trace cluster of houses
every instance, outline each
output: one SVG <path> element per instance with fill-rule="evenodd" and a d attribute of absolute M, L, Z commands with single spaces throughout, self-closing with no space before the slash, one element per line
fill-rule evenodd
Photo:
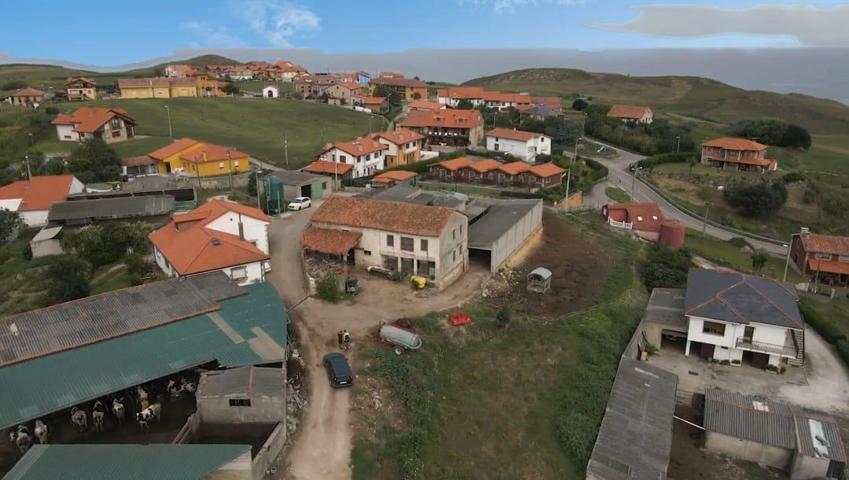
<path fill-rule="evenodd" d="M 429 166 L 429 174 L 435 179 L 442 182 L 448 182 L 473 183 L 524 189 L 542 189 L 560 186 L 566 170 L 557 166 L 552 162 L 533 165 L 521 160 L 505 162 L 494 159 L 488 159 L 477 157 L 464 156 L 458 158 L 439 162 Z"/>

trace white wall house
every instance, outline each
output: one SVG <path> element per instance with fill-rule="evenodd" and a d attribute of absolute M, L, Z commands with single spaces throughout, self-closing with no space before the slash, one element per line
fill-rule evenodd
<path fill-rule="evenodd" d="M 694 269 L 689 272 L 684 312 L 688 325 L 685 355 L 695 354 L 707 358 L 739 364 L 747 361 L 755 366 L 779 368 L 786 363 L 801 363 L 804 359 L 804 323 L 797 307 L 798 298 L 792 286 L 767 279 L 738 273 Z"/>
<path fill-rule="evenodd" d="M 267 230 L 270 220 L 261 210 L 222 200 L 212 200 L 188 213 L 173 215 L 171 223 L 151 233 L 149 237 L 154 247 L 154 258 L 159 268 L 169 276 L 186 276 L 217 270 L 221 270 L 241 285 L 264 281 L 269 268 L 269 247 Z"/>
<path fill-rule="evenodd" d="M 533 162 L 535 158 L 538 154 L 551 155 L 551 138 L 545 135 L 537 133 L 504 128 L 496 128 L 486 133 L 486 146 L 487 150 L 492 151 L 504 152 L 528 162 Z"/>
<path fill-rule="evenodd" d="M 319 155 L 318 160 L 343 163 L 353 166 L 352 178 L 358 178 L 373 175 L 385 168 L 385 152 L 389 147 L 372 138 L 360 138 L 349 142 L 338 142 L 327 145 Z"/>
<path fill-rule="evenodd" d="M 279 98 L 279 90 L 274 86 L 267 86 L 263 88 L 262 93 L 262 97 L 265 98 Z"/>
<path fill-rule="evenodd" d="M 71 194 L 84 192 L 84 184 L 71 175 L 58 175 L 56 176 L 35 176 L 30 180 L 22 180 L 0 187 L 0 209 L 18 212 L 24 224 L 28 227 L 38 227 L 46 225 L 50 207 L 54 202 L 63 201 Z"/>
<path fill-rule="evenodd" d="M 346 252 L 353 251 L 355 265 L 362 267 L 380 266 L 407 274 L 421 275 L 430 279 L 440 288 L 444 288 L 468 269 L 468 220 L 466 216 L 452 209 L 415 204 L 336 196 L 331 196 L 312 217 L 312 222 L 304 237 L 304 249 L 321 253 L 340 254 L 339 250 L 324 252 L 328 240 L 334 243 L 332 232 L 342 230 L 347 232 L 351 240 L 343 248 Z"/>

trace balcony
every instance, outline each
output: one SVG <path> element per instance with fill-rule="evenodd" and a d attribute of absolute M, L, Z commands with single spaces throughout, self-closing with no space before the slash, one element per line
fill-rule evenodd
<path fill-rule="evenodd" d="M 754 341 L 749 338 L 741 337 L 737 338 L 736 347 L 742 349 L 756 352 L 779 355 L 789 357 L 797 357 L 797 350 L 792 337 L 788 336 L 785 345 L 779 345 L 768 343 Z"/>

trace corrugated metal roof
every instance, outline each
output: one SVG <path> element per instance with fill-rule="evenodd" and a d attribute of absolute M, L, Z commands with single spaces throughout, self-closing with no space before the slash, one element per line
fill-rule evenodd
<path fill-rule="evenodd" d="M 281 370 L 277 368 L 263 368 L 250 366 L 218 371 L 203 372 L 199 382 L 196 395 L 197 398 L 207 398 L 237 396 L 281 396 L 285 389 L 285 384 Z"/>
<path fill-rule="evenodd" d="M 55 227 L 44 227 L 32 238 L 31 243 L 35 243 L 38 242 L 52 239 L 56 237 L 61 232 L 62 228 L 60 225 Z"/>
<path fill-rule="evenodd" d="M 290 186 L 298 186 L 306 183 L 315 182 L 321 182 L 326 181 L 326 177 L 321 175 L 306 173 L 299 171 L 290 171 L 283 170 L 277 171 L 270 172 L 270 176 L 276 177 L 278 179 L 285 185 Z"/>
<path fill-rule="evenodd" d="M 129 218 L 163 215 L 171 213 L 174 209 L 175 201 L 172 195 L 145 195 L 143 196 L 117 197 L 67 201 L 53 203 L 48 213 L 48 222 L 59 222 Z"/>
<path fill-rule="evenodd" d="M 673 327 L 687 332 L 688 324 L 684 314 L 685 296 L 685 289 L 661 288 L 655 288 L 652 291 L 646 311 L 645 318 L 646 321 L 665 326 Z"/>
<path fill-rule="evenodd" d="M 685 314 L 741 324 L 752 322 L 774 325 L 797 329 L 804 329 L 804 323 L 798 308 L 798 297 L 792 285 L 760 277 L 734 272 L 697 269 L 691 269 L 688 274 Z"/>
<path fill-rule="evenodd" d="M 220 301 L 220 310 L 201 314 L 155 327 L 0 368 L 0 386 L 15 395 L 0 395 L 0 429 L 15 425 L 114 392 L 214 360 L 227 367 L 232 367 L 281 361 L 285 356 L 287 318 L 284 304 L 272 285 L 265 283 L 240 287 L 248 294 Z"/>
<path fill-rule="evenodd" d="M 484 214 L 468 225 L 468 243 L 470 248 L 487 248 L 491 249 L 498 240 L 513 227 L 539 206 L 539 221 L 541 226 L 542 200 L 534 199 L 532 200 L 508 200 L 490 205 Z"/>
<path fill-rule="evenodd" d="M 594 480 L 665 480 L 671 451 L 673 420 L 678 378 L 674 374 L 629 358 L 622 358 L 607 405 L 606 411 L 587 469 L 587 478 Z"/>
<path fill-rule="evenodd" d="M 250 445 L 204 444 L 175 444 L 123 445 L 113 444 L 109 445 L 34 445 L 6 476 L 3 480 L 113 480 L 119 478 L 123 480 L 200 480 L 210 473 L 246 454 L 245 470 L 250 470 Z"/>
<path fill-rule="evenodd" d="M 816 458 L 828 458 L 832 460 L 846 463 L 845 447 L 840 433 L 840 429 L 833 418 L 825 416 L 806 413 L 796 414 L 798 446 L 798 451 L 803 455 Z M 827 452 L 824 456 L 821 452 Z"/>
<path fill-rule="evenodd" d="M 25 360 L 85 345 L 219 309 L 218 301 L 245 293 L 222 272 L 214 272 L 203 276 L 167 280 L 114 291 L 6 317 L 0 320 L 0 367 Z"/>

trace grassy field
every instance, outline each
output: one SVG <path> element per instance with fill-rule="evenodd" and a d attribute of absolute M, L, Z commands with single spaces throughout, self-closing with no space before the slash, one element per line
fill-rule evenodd
<path fill-rule="evenodd" d="M 495 326 L 496 309 L 485 301 L 476 301 L 464 308 L 474 317 L 474 324 L 457 330 L 445 326 L 444 317 L 436 314 L 415 320 L 426 345 L 421 352 L 398 356 L 383 346 L 370 347 L 364 352 L 355 397 L 356 431 L 352 459 L 355 479 L 447 479 L 510 478 L 556 479 L 583 478 L 586 460 L 593 445 L 622 349 L 641 316 L 646 295 L 633 274 L 638 245 L 625 237 L 612 235 L 599 228 L 601 222 L 593 217 L 578 215 L 571 220 L 573 227 L 600 244 L 618 266 L 605 280 L 605 290 L 594 307 L 548 319 L 515 315 L 508 328 Z M 384 405 L 375 411 L 371 403 L 375 391 L 379 391 Z"/>
<path fill-rule="evenodd" d="M 301 101 L 239 97 L 235 98 L 194 98 L 126 100 L 104 100 L 93 102 L 55 104 L 64 112 L 73 110 L 84 104 L 123 108 L 138 121 L 136 134 L 153 138 L 139 139 L 116 145 L 121 153 L 128 156 L 146 153 L 168 142 L 168 123 L 165 105 L 170 107 L 174 138 L 188 137 L 235 147 L 265 161 L 284 166 L 283 136 L 287 135 L 290 166 L 294 168 L 308 164 L 323 144 L 337 140 L 347 140 L 368 133 L 370 122 L 373 132 L 386 126 L 384 118 L 329 105 Z M 36 148 L 45 151 L 54 151 L 58 148 L 71 149 L 53 138 L 37 143 Z"/>
<path fill-rule="evenodd" d="M 612 200 L 619 203 L 623 203 L 630 202 L 631 198 L 630 195 L 620 188 L 616 187 L 607 187 L 605 190 L 606 195 Z"/>
<path fill-rule="evenodd" d="M 691 253 L 705 258 L 715 264 L 726 267 L 730 267 L 742 272 L 753 273 L 751 259 L 751 252 L 744 251 L 743 247 L 736 246 L 729 242 L 703 235 L 697 231 L 690 229 L 686 233 L 685 246 Z M 758 274 L 779 280 L 783 279 L 785 260 L 770 256 L 765 267 Z M 787 281 L 795 283 L 806 281 L 792 267 L 788 269 Z"/>

